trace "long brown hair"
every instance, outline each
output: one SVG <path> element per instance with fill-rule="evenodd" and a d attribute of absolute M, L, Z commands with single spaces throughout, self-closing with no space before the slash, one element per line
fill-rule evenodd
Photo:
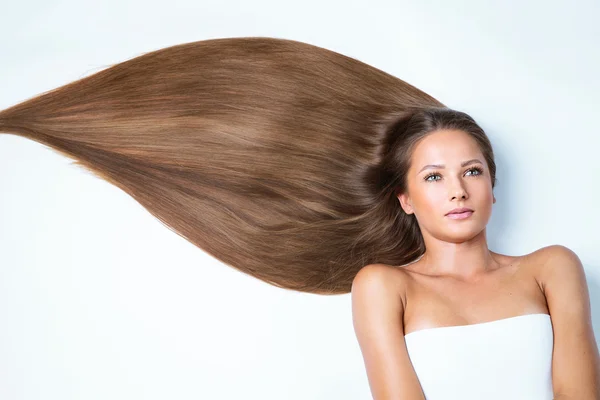
<path fill-rule="evenodd" d="M 32 98 L 0 112 L 0 131 L 25 137 L 55 149 L 78 165 L 124 190 L 166 226 L 226 264 L 280 288 L 323 294 L 347 293 L 358 270 L 369 263 L 403 265 L 419 257 L 425 249 L 416 218 L 403 212 L 395 195 L 403 190 L 412 147 L 418 140 L 437 129 L 454 128 L 468 132 L 479 142 L 495 184 L 495 162 L 489 138 L 469 115 L 451 109 L 406 82 L 355 59 L 316 46 L 292 40 L 258 37 L 215 39 L 182 44 L 150 52 Z"/>

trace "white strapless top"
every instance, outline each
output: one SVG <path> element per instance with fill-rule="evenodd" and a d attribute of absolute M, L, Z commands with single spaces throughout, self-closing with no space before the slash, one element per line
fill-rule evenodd
<path fill-rule="evenodd" d="M 422 329 L 404 335 L 411 362 L 416 372 L 427 400 L 507 400 L 553 400 L 553 394 L 551 370 L 553 346 L 553 330 L 550 315 L 541 313 L 524 315 L 476 324 Z"/>

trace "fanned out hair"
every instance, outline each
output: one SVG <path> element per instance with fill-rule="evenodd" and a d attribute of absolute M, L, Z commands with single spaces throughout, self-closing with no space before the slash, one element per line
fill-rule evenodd
<path fill-rule="evenodd" d="M 495 184 L 495 165 L 492 147 L 485 133 L 469 115 L 447 108 L 437 100 L 400 79 L 357 60 L 326 49 L 293 40 L 259 37 L 208 39 L 148 52 L 0 111 L 0 132 L 13 134 L 39 142 L 74 160 L 75 164 L 122 189 L 170 229 L 224 263 L 268 283 L 285 289 L 322 294 L 349 293 L 355 274 L 366 264 L 404 265 L 420 257 L 426 251 L 416 217 L 403 213 L 396 195 L 404 191 L 411 151 L 418 140 L 438 129 L 462 129 L 476 139 L 483 152 Z"/>

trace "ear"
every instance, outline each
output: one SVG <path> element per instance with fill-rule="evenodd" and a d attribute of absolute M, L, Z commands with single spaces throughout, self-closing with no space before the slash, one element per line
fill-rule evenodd
<path fill-rule="evenodd" d="M 399 194 L 397 197 L 403 210 L 404 210 L 406 214 L 413 214 L 414 212 L 410 199 L 408 195 L 403 193 L 404 194 Z"/>

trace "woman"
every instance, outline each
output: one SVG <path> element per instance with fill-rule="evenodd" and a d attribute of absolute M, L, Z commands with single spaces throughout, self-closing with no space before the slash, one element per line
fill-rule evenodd
<path fill-rule="evenodd" d="M 352 58 L 301 42 L 269 38 L 226 38 L 183 44 L 147 53 L 0 111 L 0 131 L 19 135 L 49 146 L 128 193 L 169 228 L 228 265 L 278 287 L 319 294 L 351 293 L 356 331 L 363 353 L 374 398 L 430 399 L 449 398 L 494 398 L 501 386 L 515 398 L 598 398 L 598 355 L 590 322 L 589 301 L 582 268 L 576 256 L 564 247 L 552 246 L 525 257 L 503 256 L 489 251 L 485 242 L 485 225 L 489 218 L 495 175 L 493 152 L 487 136 L 468 114 L 450 109 L 410 84 Z M 547 367 L 551 348 L 539 345 L 531 349 L 533 381 L 529 387 L 515 374 L 477 375 L 470 380 L 480 386 L 459 386 L 461 375 L 491 368 L 499 359 L 499 351 L 475 365 L 472 358 L 451 358 L 451 350 L 468 356 L 472 340 L 494 340 L 493 333 L 513 332 L 512 341 L 504 343 L 513 356 L 524 340 L 549 337 L 553 328 L 552 377 Z M 541 319 L 500 319 L 522 313 L 550 313 L 553 321 Z M 460 206 L 473 210 L 462 219 L 444 214 Z M 456 330 L 462 335 L 451 337 L 449 325 L 470 325 Z M 419 331 L 436 327 L 437 338 Z M 430 345 L 443 350 L 436 355 L 426 353 Z M 540 328 L 538 337 L 527 329 Z M 445 164 L 432 169 L 425 164 Z M 482 324 L 495 319 L 495 325 Z"/>
<path fill-rule="evenodd" d="M 499 254 L 488 250 L 485 228 L 492 211 L 495 168 L 491 148 L 481 130 L 434 128 L 428 123 L 406 134 L 406 148 L 411 150 L 410 163 L 397 197 L 404 212 L 416 218 L 427 250 L 416 262 L 401 267 L 379 264 L 369 265 L 359 271 L 352 287 L 354 326 L 363 353 L 374 399 L 423 399 L 423 390 L 427 399 L 599 399 L 598 352 L 591 323 L 589 298 L 584 272 L 577 256 L 564 246 L 548 246 L 525 256 L 516 257 Z"/>

